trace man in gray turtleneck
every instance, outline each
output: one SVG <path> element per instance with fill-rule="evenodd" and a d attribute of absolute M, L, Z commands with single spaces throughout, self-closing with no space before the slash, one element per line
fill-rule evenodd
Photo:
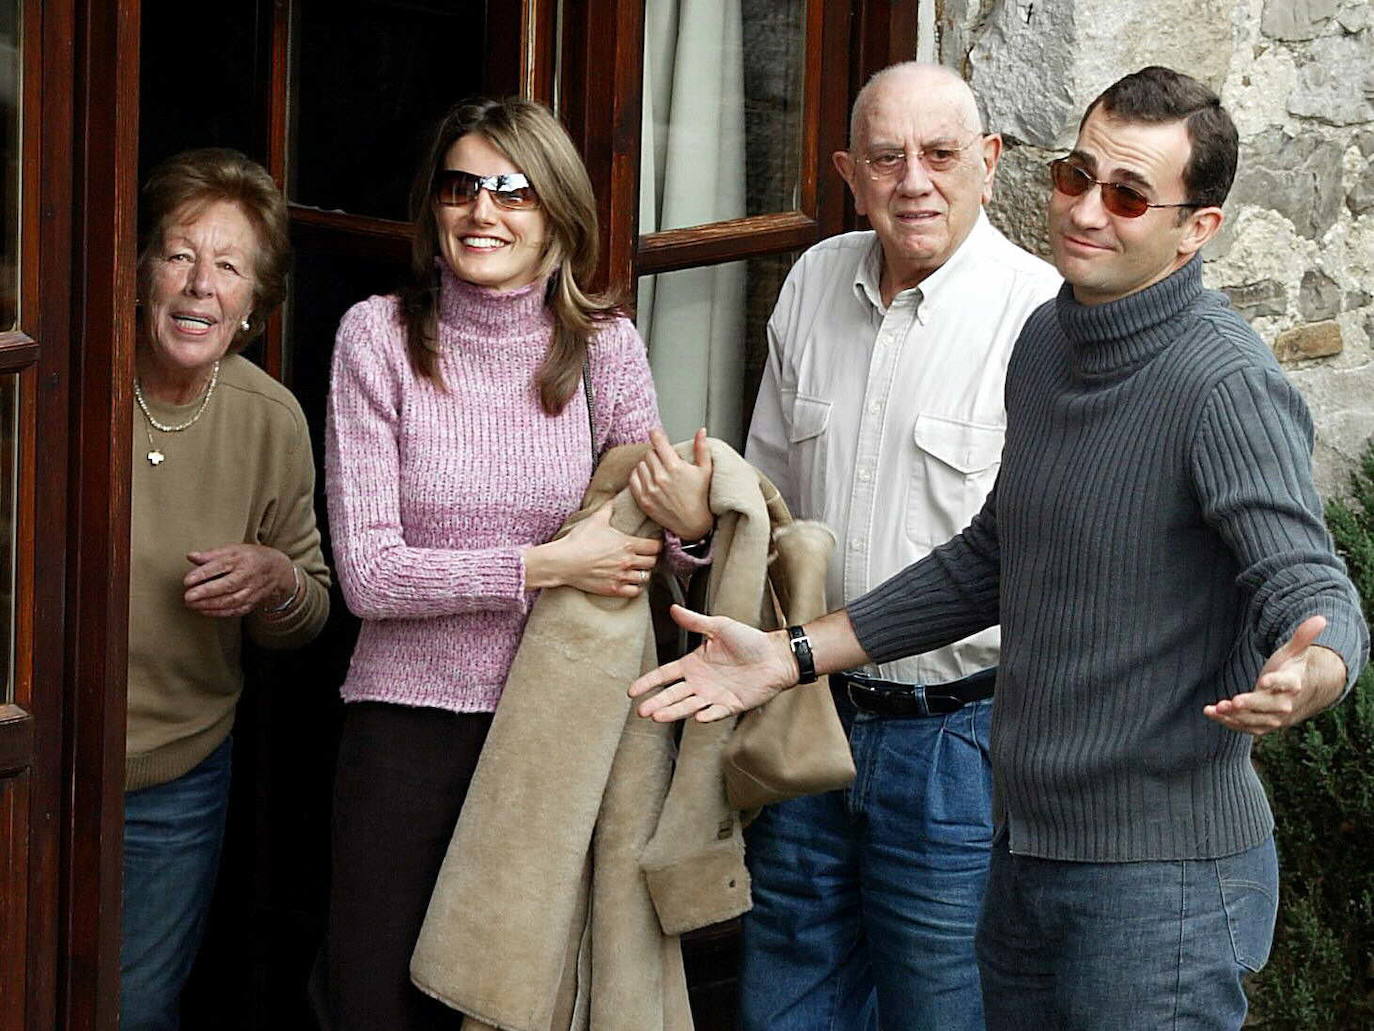
<path fill-rule="evenodd" d="M 1188 76 L 1153 66 L 1117 81 L 1089 106 L 1072 153 L 1051 164 L 1050 239 L 1066 287 L 1026 321 L 1006 374 L 1007 435 L 999 481 L 981 511 L 960 535 L 843 609 L 804 627 L 768 634 L 677 609 L 678 622 L 708 638 L 701 649 L 636 681 L 632 694 L 671 684 L 639 708 L 656 719 L 716 719 L 751 707 L 816 674 L 922 652 L 1000 622 L 1003 636 L 991 745 L 999 827 L 976 941 L 989 1029 L 1240 1029 L 1246 1008 L 1241 978 L 1266 960 L 1278 903 L 1273 818 L 1249 757 L 1252 738 L 1308 718 L 1342 697 L 1367 659 L 1368 634 L 1353 587 L 1331 547 L 1310 473 L 1311 423 L 1305 406 L 1267 348 L 1219 294 L 1202 289 L 1200 249 L 1217 233 L 1237 160 L 1237 133 L 1214 93 Z"/>

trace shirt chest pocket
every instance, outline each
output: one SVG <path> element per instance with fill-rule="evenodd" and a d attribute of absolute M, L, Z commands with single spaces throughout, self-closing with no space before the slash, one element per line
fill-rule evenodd
<path fill-rule="evenodd" d="M 794 397 L 788 433 L 789 448 L 788 460 L 798 491 L 798 500 L 803 510 L 792 514 L 804 518 L 819 518 L 823 510 L 823 493 L 825 486 L 825 469 L 828 458 L 828 431 L 832 402 L 800 394 Z"/>
<path fill-rule="evenodd" d="M 912 541 L 926 547 L 937 546 L 962 531 L 979 509 L 994 483 L 999 466 L 1004 436 L 1004 428 L 921 414 L 914 425 L 907 504 L 907 532 Z"/>

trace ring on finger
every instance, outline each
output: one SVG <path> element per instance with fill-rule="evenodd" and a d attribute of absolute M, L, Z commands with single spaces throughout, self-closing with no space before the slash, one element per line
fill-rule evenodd
<path fill-rule="evenodd" d="M 647 583 L 649 580 L 651 575 L 649 570 L 642 570 L 638 570 L 638 577 L 641 583 Z"/>

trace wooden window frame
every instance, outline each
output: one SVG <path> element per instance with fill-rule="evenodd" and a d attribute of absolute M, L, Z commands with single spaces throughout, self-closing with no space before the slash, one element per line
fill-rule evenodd
<path fill-rule="evenodd" d="M 849 106 L 864 80 L 886 65 L 915 56 L 918 0 L 850 0 L 849 4 L 808 0 L 799 209 L 641 235 L 638 231 L 639 162 L 644 4 L 627 0 L 526 0 L 519 4 L 490 4 L 488 37 L 519 40 L 518 75 L 494 71 L 518 66 L 510 60 L 489 61 L 489 93 L 520 93 L 556 107 L 579 148 L 596 191 L 600 229 L 600 259 L 592 287 L 614 289 L 629 299 L 638 276 L 796 251 L 860 224 L 845 186 L 830 166 L 830 154 L 846 145 Z M 403 262 L 409 254 L 411 223 L 289 204 L 293 242 L 353 255 Z M 271 3 L 270 87 L 267 94 L 268 170 L 280 184 L 287 183 L 292 0 Z M 275 377 L 287 379 L 282 312 L 269 322 L 264 349 L 264 365 Z M 823 85 L 843 81 L 844 91 Z"/>
<path fill-rule="evenodd" d="M 520 94 L 553 103 L 558 0 L 525 0 L 521 3 L 488 4 L 487 38 L 509 40 L 518 50 L 518 60 L 511 61 L 512 49 L 488 54 L 487 91 L 495 95 Z M 301 249 L 327 250 L 331 253 L 405 263 L 409 260 L 413 228 L 410 222 L 337 211 L 326 211 L 292 202 L 287 194 L 292 245 Z M 293 0 L 271 0 L 270 84 L 267 93 L 267 169 L 285 193 L 287 188 L 291 128 L 290 121 L 291 40 L 295 10 Z M 281 309 L 271 317 L 265 333 L 263 363 L 268 373 L 289 385 L 289 363 L 285 345 L 285 315 Z"/>
<path fill-rule="evenodd" d="M 918 0 L 852 0 L 849 4 L 809 0 L 807 7 L 800 196 L 800 209 L 642 235 L 638 233 L 640 132 L 642 105 L 643 4 L 621 0 L 564 0 L 560 113 L 580 148 L 597 192 L 601 234 L 601 259 L 595 285 L 631 296 L 638 276 L 802 250 L 828 236 L 859 225 L 844 184 L 831 169 L 830 154 L 845 147 L 849 105 L 863 82 L 878 69 L 915 55 Z M 846 83 L 844 91 L 823 85 L 834 81 Z"/>

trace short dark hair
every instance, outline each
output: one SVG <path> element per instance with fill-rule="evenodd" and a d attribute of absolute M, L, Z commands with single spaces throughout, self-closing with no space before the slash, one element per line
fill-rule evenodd
<path fill-rule="evenodd" d="M 1099 105 L 1105 113 L 1120 120 L 1153 123 L 1185 121 L 1192 151 L 1182 175 L 1189 202 L 1204 206 L 1221 206 L 1229 193 L 1237 168 L 1238 134 L 1234 124 L 1215 93 L 1204 84 L 1185 74 L 1160 66 L 1149 66 L 1122 78 L 1110 86 L 1089 105 L 1080 124 L 1080 129 Z"/>
<path fill-rule="evenodd" d="M 161 163 L 149 176 L 142 192 L 139 267 L 140 277 L 147 274 L 153 251 L 162 246 L 163 234 L 174 215 L 197 214 L 206 206 L 223 200 L 237 205 L 254 230 L 256 248 L 253 256 L 254 290 L 253 307 L 247 318 L 249 329 L 236 331 L 230 350 L 236 352 L 263 331 L 268 319 L 284 299 L 290 256 L 287 203 L 272 177 L 262 166 L 236 151 L 224 148 L 203 148 L 181 152 Z"/>

